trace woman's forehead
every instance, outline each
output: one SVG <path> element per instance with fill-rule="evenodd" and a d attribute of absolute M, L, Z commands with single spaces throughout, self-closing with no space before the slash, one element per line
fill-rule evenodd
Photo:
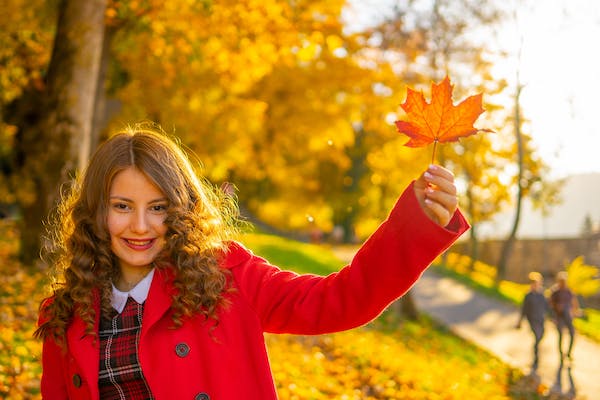
<path fill-rule="evenodd" d="M 110 186 L 110 191 L 109 196 L 114 198 L 114 196 L 131 198 L 144 197 L 154 197 L 156 198 L 165 197 L 165 193 L 144 173 L 135 167 L 128 167 L 115 175 Z"/>

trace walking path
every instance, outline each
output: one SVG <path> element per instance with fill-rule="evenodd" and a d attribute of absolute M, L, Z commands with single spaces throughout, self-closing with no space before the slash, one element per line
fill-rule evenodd
<path fill-rule="evenodd" d="M 533 337 L 525 319 L 520 330 L 515 328 L 520 312 L 518 307 L 487 297 L 450 278 L 445 277 L 428 270 L 414 286 L 412 292 L 418 308 L 450 328 L 453 332 L 495 355 L 508 364 L 528 373 L 532 360 L 532 351 Z M 573 360 L 569 369 L 567 365 L 559 370 L 558 340 L 555 326 L 547 320 L 544 338 L 540 345 L 540 362 L 538 373 L 543 384 L 556 389 L 557 382 L 561 383 L 563 395 L 571 389 L 575 390 L 577 399 L 600 400 L 600 345 L 580 335 L 576 336 L 573 351 Z"/>

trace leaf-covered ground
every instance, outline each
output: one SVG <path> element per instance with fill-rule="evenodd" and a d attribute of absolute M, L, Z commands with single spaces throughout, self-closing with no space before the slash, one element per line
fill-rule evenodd
<path fill-rule="evenodd" d="M 417 323 L 402 322 L 390 311 L 366 327 L 337 334 L 314 336 L 267 335 L 266 338 L 277 388 L 281 400 L 294 399 L 443 399 L 447 400 L 458 399 L 538 399 L 537 391 L 542 392 L 546 389 L 526 382 L 521 375 L 490 355 L 463 341 L 425 319 Z M 0 377 L 0 399 L 40 399 L 39 388 L 41 344 L 32 338 L 39 303 L 46 291 L 43 286 L 44 273 L 23 267 L 15 259 L 17 236 L 15 230 L 5 224 L 0 229 Z M 317 257 L 309 250 L 297 256 L 304 259 Z M 261 248 L 255 240 L 255 252 Z M 322 261 L 314 259 L 315 265 L 321 265 Z M 267 239 L 265 243 L 273 244 L 273 239 Z"/>

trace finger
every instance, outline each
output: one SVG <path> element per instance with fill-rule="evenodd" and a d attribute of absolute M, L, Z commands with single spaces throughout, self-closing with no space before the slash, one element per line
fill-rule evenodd
<path fill-rule="evenodd" d="M 430 217 L 438 222 L 441 226 L 445 226 L 449 223 L 451 216 L 449 212 L 444 206 L 439 203 L 427 198 L 425 201 L 425 211 Z"/>
<path fill-rule="evenodd" d="M 453 174 L 449 171 L 437 166 L 431 166 L 423 175 L 423 179 L 427 182 L 428 186 L 430 186 L 443 191 L 451 194 L 456 195 L 457 191 L 456 187 L 454 183 L 454 178 Z"/>
<path fill-rule="evenodd" d="M 414 183 L 415 188 L 422 190 L 423 190 L 428 186 L 430 185 L 426 177 L 427 171 L 424 171 L 415 181 L 415 185 Z M 429 177 L 430 180 L 433 177 Z"/>
<path fill-rule="evenodd" d="M 437 202 L 433 201 L 429 199 L 426 199 L 426 204 L 429 203 L 428 207 L 442 226 L 446 226 L 456 211 L 457 208 L 450 205 L 450 206 Z"/>
<path fill-rule="evenodd" d="M 439 165 L 434 164 L 430 164 L 427 170 L 431 175 L 442 178 L 451 181 L 455 180 L 454 179 L 454 174 L 449 170 Z"/>
<path fill-rule="evenodd" d="M 426 198 L 431 200 L 442 205 L 449 212 L 450 212 L 452 215 L 458 206 L 458 198 L 454 189 L 452 192 L 446 192 L 430 187 L 425 190 L 425 194 Z"/>

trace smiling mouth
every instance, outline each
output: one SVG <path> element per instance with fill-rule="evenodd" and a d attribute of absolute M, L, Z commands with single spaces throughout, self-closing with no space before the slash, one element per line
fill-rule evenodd
<path fill-rule="evenodd" d="M 154 241 L 154 239 L 145 239 L 141 240 L 129 239 L 123 239 L 123 240 L 127 246 L 135 250 L 145 250 L 149 248 L 153 245 Z"/>

